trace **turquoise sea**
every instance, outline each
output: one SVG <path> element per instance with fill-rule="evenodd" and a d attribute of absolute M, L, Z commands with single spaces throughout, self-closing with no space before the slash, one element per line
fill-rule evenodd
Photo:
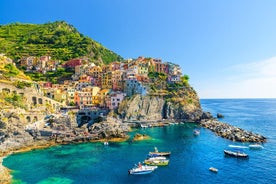
<path fill-rule="evenodd" d="M 210 112 L 214 115 L 219 112 L 226 116 L 222 121 L 263 135 L 268 138 L 268 142 L 264 144 L 264 150 L 256 150 L 244 149 L 245 152 L 249 154 L 249 159 L 239 159 L 224 156 L 223 150 L 231 144 L 248 146 L 248 143 L 243 143 L 233 142 L 219 137 L 207 129 L 200 128 L 201 132 L 199 136 L 193 136 L 193 129 L 198 125 L 190 123 L 182 125 L 173 125 L 164 127 L 141 129 L 132 132 L 131 136 L 137 132 L 149 135 L 154 139 L 147 141 L 138 142 L 110 143 L 108 147 L 100 143 L 89 143 L 74 145 L 63 145 L 50 148 L 12 155 L 4 159 L 4 165 L 13 170 L 12 172 L 15 183 L 39 184 L 58 183 L 66 184 L 73 183 L 79 184 L 92 183 L 98 183 L 102 184 L 111 183 L 120 183 L 166 184 L 185 183 L 189 184 L 206 183 L 220 183 L 265 184 L 276 183 L 276 99 L 215 99 L 201 100 L 203 109 Z M 170 162 L 169 166 L 165 167 L 160 167 L 152 173 L 148 175 L 128 175 L 128 169 L 132 168 L 134 164 L 144 160 L 148 152 L 152 150 L 156 146 L 161 151 L 171 151 Z M 215 167 L 219 170 L 217 174 L 209 171 L 209 167 Z"/>

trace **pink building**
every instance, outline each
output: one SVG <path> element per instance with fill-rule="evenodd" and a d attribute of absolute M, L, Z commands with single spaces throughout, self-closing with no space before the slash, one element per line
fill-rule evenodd
<path fill-rule="evenodd" d="M 126 95 L 125 93 L 119 92 L 115 92 L 113 93 L 106 98 L 106 103 L 108 108 L 112 110 L 115 109 L 117 109 L 118 108 L 120 104 L 123 100 Z"/>
<path fill-rule="evenodd" d="M 112 71 L 120 70 L 121 63 L 119 62 L 113 62 L 110 64 L 111 66 Z"/>
<path fill-rule="evenodd" d="M 158 72 L 164 73 L 167 74 L 169 73 L 169 68 L 167 63 L 155 62 L 155 71 Z"/>
<path fill-rule="evenodd" d="M 75 67 L 82 64 L 82 59 L 72 59 L 63 64 L 63 66 L 64 68 L 68 68 L 75 69 Z"/>

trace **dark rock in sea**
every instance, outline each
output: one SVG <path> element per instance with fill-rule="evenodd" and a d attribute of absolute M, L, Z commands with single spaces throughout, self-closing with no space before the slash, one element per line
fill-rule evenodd
<path fill-rule="evenodd" d="M 209 112 L 203 112 L 201 118 L 201 120 L 206 119 L 212 119 L 213 117 L 211 113 Z"/>
<path fill-rule="evenodd" d="M 224 118 L 224 115 L 223 115 L 219 113 L 217 113 L 217 118 Z"/>

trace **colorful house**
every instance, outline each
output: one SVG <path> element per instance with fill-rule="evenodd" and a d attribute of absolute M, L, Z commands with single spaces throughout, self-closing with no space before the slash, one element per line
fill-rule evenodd
<path fill-rule="evenodd" d="M 67 87 L 67 92 L 66 96 L 67 94 L 66 101 L 67 105 L 74 103 L 76 102 L 74 100 L 75 96 L 75 92 L 76 92 L 75 88 L 73 88 L 69 87 L 68 89 Z"/>
<path fill-rule="evenodd" d="M 128 79 L 125 81 L 125 85 L 124 92 L 125 92 L 127 96 L 133 96 L 131 95 L 137 94 L 146 95 L 147 91 L 147 88 L 140 82 L 135 78 L 131 78 L 133 79 Z"/>
<path fill-rule="evenodd" d="M 106 100 L 105 101 L 107 94 L 108 96 L 111 92 L 111 89 L 104 89 L 100 91 L 99 91 L 97 95 L 98 98 L 97 98 L 99 106 L 102 107 L 107 107 Z"/>
<path fill-rule="evenodd" d="M 102 75 L 101 82 L 103 90 L 104 89 L 112 89 L 112 71 L 108 71 L 104 73 L 102 73 Z"/>
<path fill-rule="evenodd" d="M 90 84 L 92 79 L 92 77 L 85 74 L 81 74 L 83 75 L 80 75 L 79 80 L 80 83 L 86 83 Z"/>
<path fill-rule="evenodd" d="M 115 109 L 117 109 L 118 108 L 120 104 L 123 100 L 125 98 L 126 94 L 121 92 L 114 92 L 110 94 L 109 97 L 110 101 L 107 101 L 107 107 L 112 110 Z"/>
<path fill-rule="evenodd" d="M 120 70 L 121 63 L 116 61 L 111 63 L 110 64 L 111 70 L 113 71 Z"/>
<path fill-rule="evenodd" d="M 83 60 L 81 59 L 72 59 L 68 61 L 62 65 L 64 68 L 73 69 L 75 69 L 76 66 L 81 65 L 82 65 Z"/>
<path fill-rule="evenodd" d="M 81 75 L 85 74 L 86 68 L 89 66 L 85 65 L 79 65 L 75 66 L 75 75 Z"/>
<path fill-rule="evenodd" d="M 168 74 L 171 75 L 176 75 L 181 76 L 182 75 L 182 71 L 180 66 L 178 64 L 174 64 L 174 63 L 169 62 L 165 64 L 169 65 L 168 66 Z"/>
<path fill-rule="evenodd" d="M 102 68 L 98 66 L 92 66 L 94 67 L 90 67 L 87 72 L 87 74 L 93 77 L 94 78 L 99 78 L 101 76 L 102 72 Z"/>
<path fill-rule="evenodd" d="M 117 71 L 113 71 L 112 74 L 112 89 L 115 91 L 123 91 L 124 87 L 124 83 L 123 76 L 124 71 L 120 70 L 115 70 Z"/>
<path fill-rule="evenodd" d="M 78 106 L 79 106 L 80 109 L 82 109 L 86 106 L 92 106 L 92 93 L 90 92 L 76 91 L 74 95 L 74 103 Z"/>
<path fill-rule="evenodd" d="M 155 72 L 158 72 L 168 74 L 169 70 L 167 63 L 157 62 L 155 62 L 155 68 L 154 66 Z"/>

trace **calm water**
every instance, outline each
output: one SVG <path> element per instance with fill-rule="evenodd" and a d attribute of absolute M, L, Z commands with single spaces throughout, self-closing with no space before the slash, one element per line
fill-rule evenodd
<path fill-rule="evenodd" d="M 71 183 L 149 183 L 189 183 L 193 184 L 200 183 L 227 183 L 231 184 L 236 183 L 254 183 L 258 184 L 263 183 L 276 183 L 276 99 L 254 99 L 246 100 L 201 100 L 202 106 L 205 111 L 209 111 L 215 114 L 218 112 L 225 115 L 224 121 L 242 128 L 256 132 L 268 137 L 268 141 L 264 146 L 264 150 L 244 150 L 249 154 L 250 158 L 246 160 L 234 158 L 225 157 L 222 150 L 230 144 L 241 144 L 220 138 L 208 130 L 201 128 L 201 134 L 196 137 L 193 134 L 193 130 L 196 124 L 174 125 L 166 127 L 143 129 L 132 133 L 132 135 L 137 132 L 149 135 L 154 139 L 148 141 L 129 143 L 112 143 L 108 146 L 98 143 L 90 143 L 75 145 L 66 145 L 54 147 L 47 149 L 18 154 L 7 157 L 4 161 L 4 165 L 13 170 L 13 175 L 15 183 L 37 183 L 41 184 L 52 183 L 60 183 L 64 184 Z M 161 167 L 149 175 L 142 175 L 138 176 L 128 175 L 128 170 L 136 163 L 144 160 L 147 154 L 156 145 L 160 151 L 171 151 L 170 164 L 166 167 Z M 218 168 L 219 172 L 217 174 L 213 173 L 207 169 L 212 166 Z"/>

